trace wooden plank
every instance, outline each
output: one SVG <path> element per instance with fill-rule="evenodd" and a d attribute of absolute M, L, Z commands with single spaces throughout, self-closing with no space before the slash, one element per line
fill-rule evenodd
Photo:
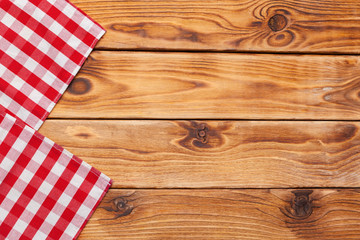
<path fill-rule="evenodd" d="M 190 50 L 243 51 L 309 52 L 334 53 L 360 53 L 360 2 L 356 0 L 309 0 L 305 1 L 293 0 L 278 1 L 274 0 L 224 0 L 220 1 L 208 0 L 177 0 L 173 1 L 157 0 L 128 0 L 122 1 L 96 0 L 72 0 L 75 4 L 104 26 L 108 32 L 98 45 L 98 48 L 127 49 L 167 49 Z"/>
<path fill-rule="evenodd" d="M 54 118 L 154 118 L 177 119 L 338 119 L 355 120 L 360 119 L 360 56 L 319 56 L 242 54 L 186 53 L 145 53 L 123 52 L 94 52 L 50 116 Z"/>
<path fill-rule="evenodd" d="M 317 189 L 312 191 L 300 190 L 277 190 L 273 189 L 267 190 L 134 190 L 116 190 L 109 192 L 83 231 L 79 239 L 210 239 L 304 239 L 321 239 L 326 240 L 333 239 L 360 239 L 360 193 L 358 189 L 340 190 L 336 189 L 322 190 Z M 298 205 L 294 204 L 296 198 Z"/>
<path fill-rule="evenodd" d="M 258 121 L 144 121 L 86 121 L 48 120 L 39 131 L 114 179 L 114 187 L 119 188 L 269 188 L 302 187 L 360 187 L 360 123 L 356 122 Z"/>

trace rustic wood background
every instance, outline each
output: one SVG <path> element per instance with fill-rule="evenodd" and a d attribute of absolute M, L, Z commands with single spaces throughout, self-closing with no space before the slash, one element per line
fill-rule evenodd
<path fill-rule="evenodd" d="M 78 6 L 106 28 L 107 32 L 40 131 L 114 179 L 114 184 L 82 233 L 79 239 L 318 239 L 360 239 L 360 80 L 360 0 L 167 0 L 71 0 Z"/>

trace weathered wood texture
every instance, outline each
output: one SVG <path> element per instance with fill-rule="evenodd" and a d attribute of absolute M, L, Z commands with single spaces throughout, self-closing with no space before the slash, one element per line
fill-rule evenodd
<path fill-rule="evenodd" d="M 337 239 L 360 239 L 360 190 L 316 190 L 307 192 L 303 190 L 294 190 L 272 190 L 110 190 L 78 239 L 135 239 L 205 239 L 279 239 L 317 239 L 322 240 Z"/>
<path fill-rule="evenodd" d="M 94 52 L 50 116 L 57 118 L 155 118 L 188 119 L 324 119 L 337 119 L 356 120 L 360 119 L 360 56 L 327 56 L 248 54 L 190 53 L 146 53 L 124 52 Z"/>
<path fill-rule="evenodd" d="M 158 121 L 154 120 L 142 121 L 85 121 L 48 120 L 39 131 L 113 178 L 115 188 L 210 188 L 214 187 L 233 188 L 332 187 L 360 187 L 360 123 L 356 122 L 247 121 Z"/>
<path fill-rule="evenodd" d="M 119 1 L 99 0 L 95 1 L 83 0 L 71 0 L 78 6 L 103 25 L 108 32 L 98 45 L 98 48 L 127 49 L 160 49 L 250 51 L 302 52 L 341 53 L 360 53 L 360 2 L 356 0 L 309 0 L 305 1 L 295 0 L 224 0 L 220 1 L 210 0 L 176 0 L 172 1 L 158 0 L 135 0 Z"/>
<path fill-rule="evenodd" d="M 134 0 L 130 1 L 90 0 L 71 0 L 78 6 L 105 27 L 108 32 L 97 46 L 97 50 L 164 50 L 164 52 L 95 51 L 54 110 L 47 121 L 39 131 L 114 179 L 114 184 L 78 239 L 253 239 L 321 239 L 360 239 L 360 189 L 277 189 L 273 188 L 333 187 L 350 188 L 360 187 L 360 122 L 355 121 L 360 119 L 360 56 L 351 56 L 270 54 L 206 53 L 210 51 L 295 53 L 360 54 L 360 2 L 356 0 L 222 0 Z M 331 121 L 244 121 L 246 120 L 336 120 Z M 170 119 L 166 120 L 122 120 L 118 119 Z M 211 121 L 206 119 L 234 119 L 225 121 Z M 188 51 L 192 53 L 168 52 L 174 50 Z M 189 121 L 175 119 L 199 119 Z M 255 188 L 239 190 L 234 188 Z"/>

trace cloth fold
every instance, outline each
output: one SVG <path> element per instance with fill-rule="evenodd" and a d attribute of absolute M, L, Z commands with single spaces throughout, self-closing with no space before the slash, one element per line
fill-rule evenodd
<path fill-rule="evenodd" d="M 0 0 L 0 239 L 75 239 L 83 228 L 93 212 L 111 185 L 111 179 L 38 132 L 38 130 L 83 64 L 98 41 L 106 31 L 82 11 L 66 0 Z"/>

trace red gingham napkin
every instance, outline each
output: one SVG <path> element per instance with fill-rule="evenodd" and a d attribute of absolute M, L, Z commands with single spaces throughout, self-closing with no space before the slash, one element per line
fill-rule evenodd
<path fill-rule="evenodd" d="M 0 236 L 6 239 L 72 239 L 77 237 L 87 220 L 111 185 L 111 180 L 106 176 L 50 140 L 15 118 L 1 113 L 0 118 L 0 155 L 2 160 L 0 164 Z"/>
<path fill-rule="evenodd" d="M 77 236 L 100 201 L 111 185 L 111 180 L 106 176 L 50 140 L 15 118 L 7 114 L 0 113 L 0 155 L 1 159 L 0 166 L 0 239 L 73 239 Z"/>
<path fill-rule="evenodd" d="M 109 178 L 36 131 L 42 124 L 100 38 L 106 31 L 84 13 L 66 0 L 0 0 L 0 239 L 75 239 L 111 185 Z"/>
<path fill-rule="evenodd" d="M 8 113 L 18 117 L 30 126 L 37 130 L 41 125 L 66 89 L 97 42 L 105 32 L 101 27 L 70 3 L 64 0 L 0 0 L 0 105 L 6 108 Z"/>

